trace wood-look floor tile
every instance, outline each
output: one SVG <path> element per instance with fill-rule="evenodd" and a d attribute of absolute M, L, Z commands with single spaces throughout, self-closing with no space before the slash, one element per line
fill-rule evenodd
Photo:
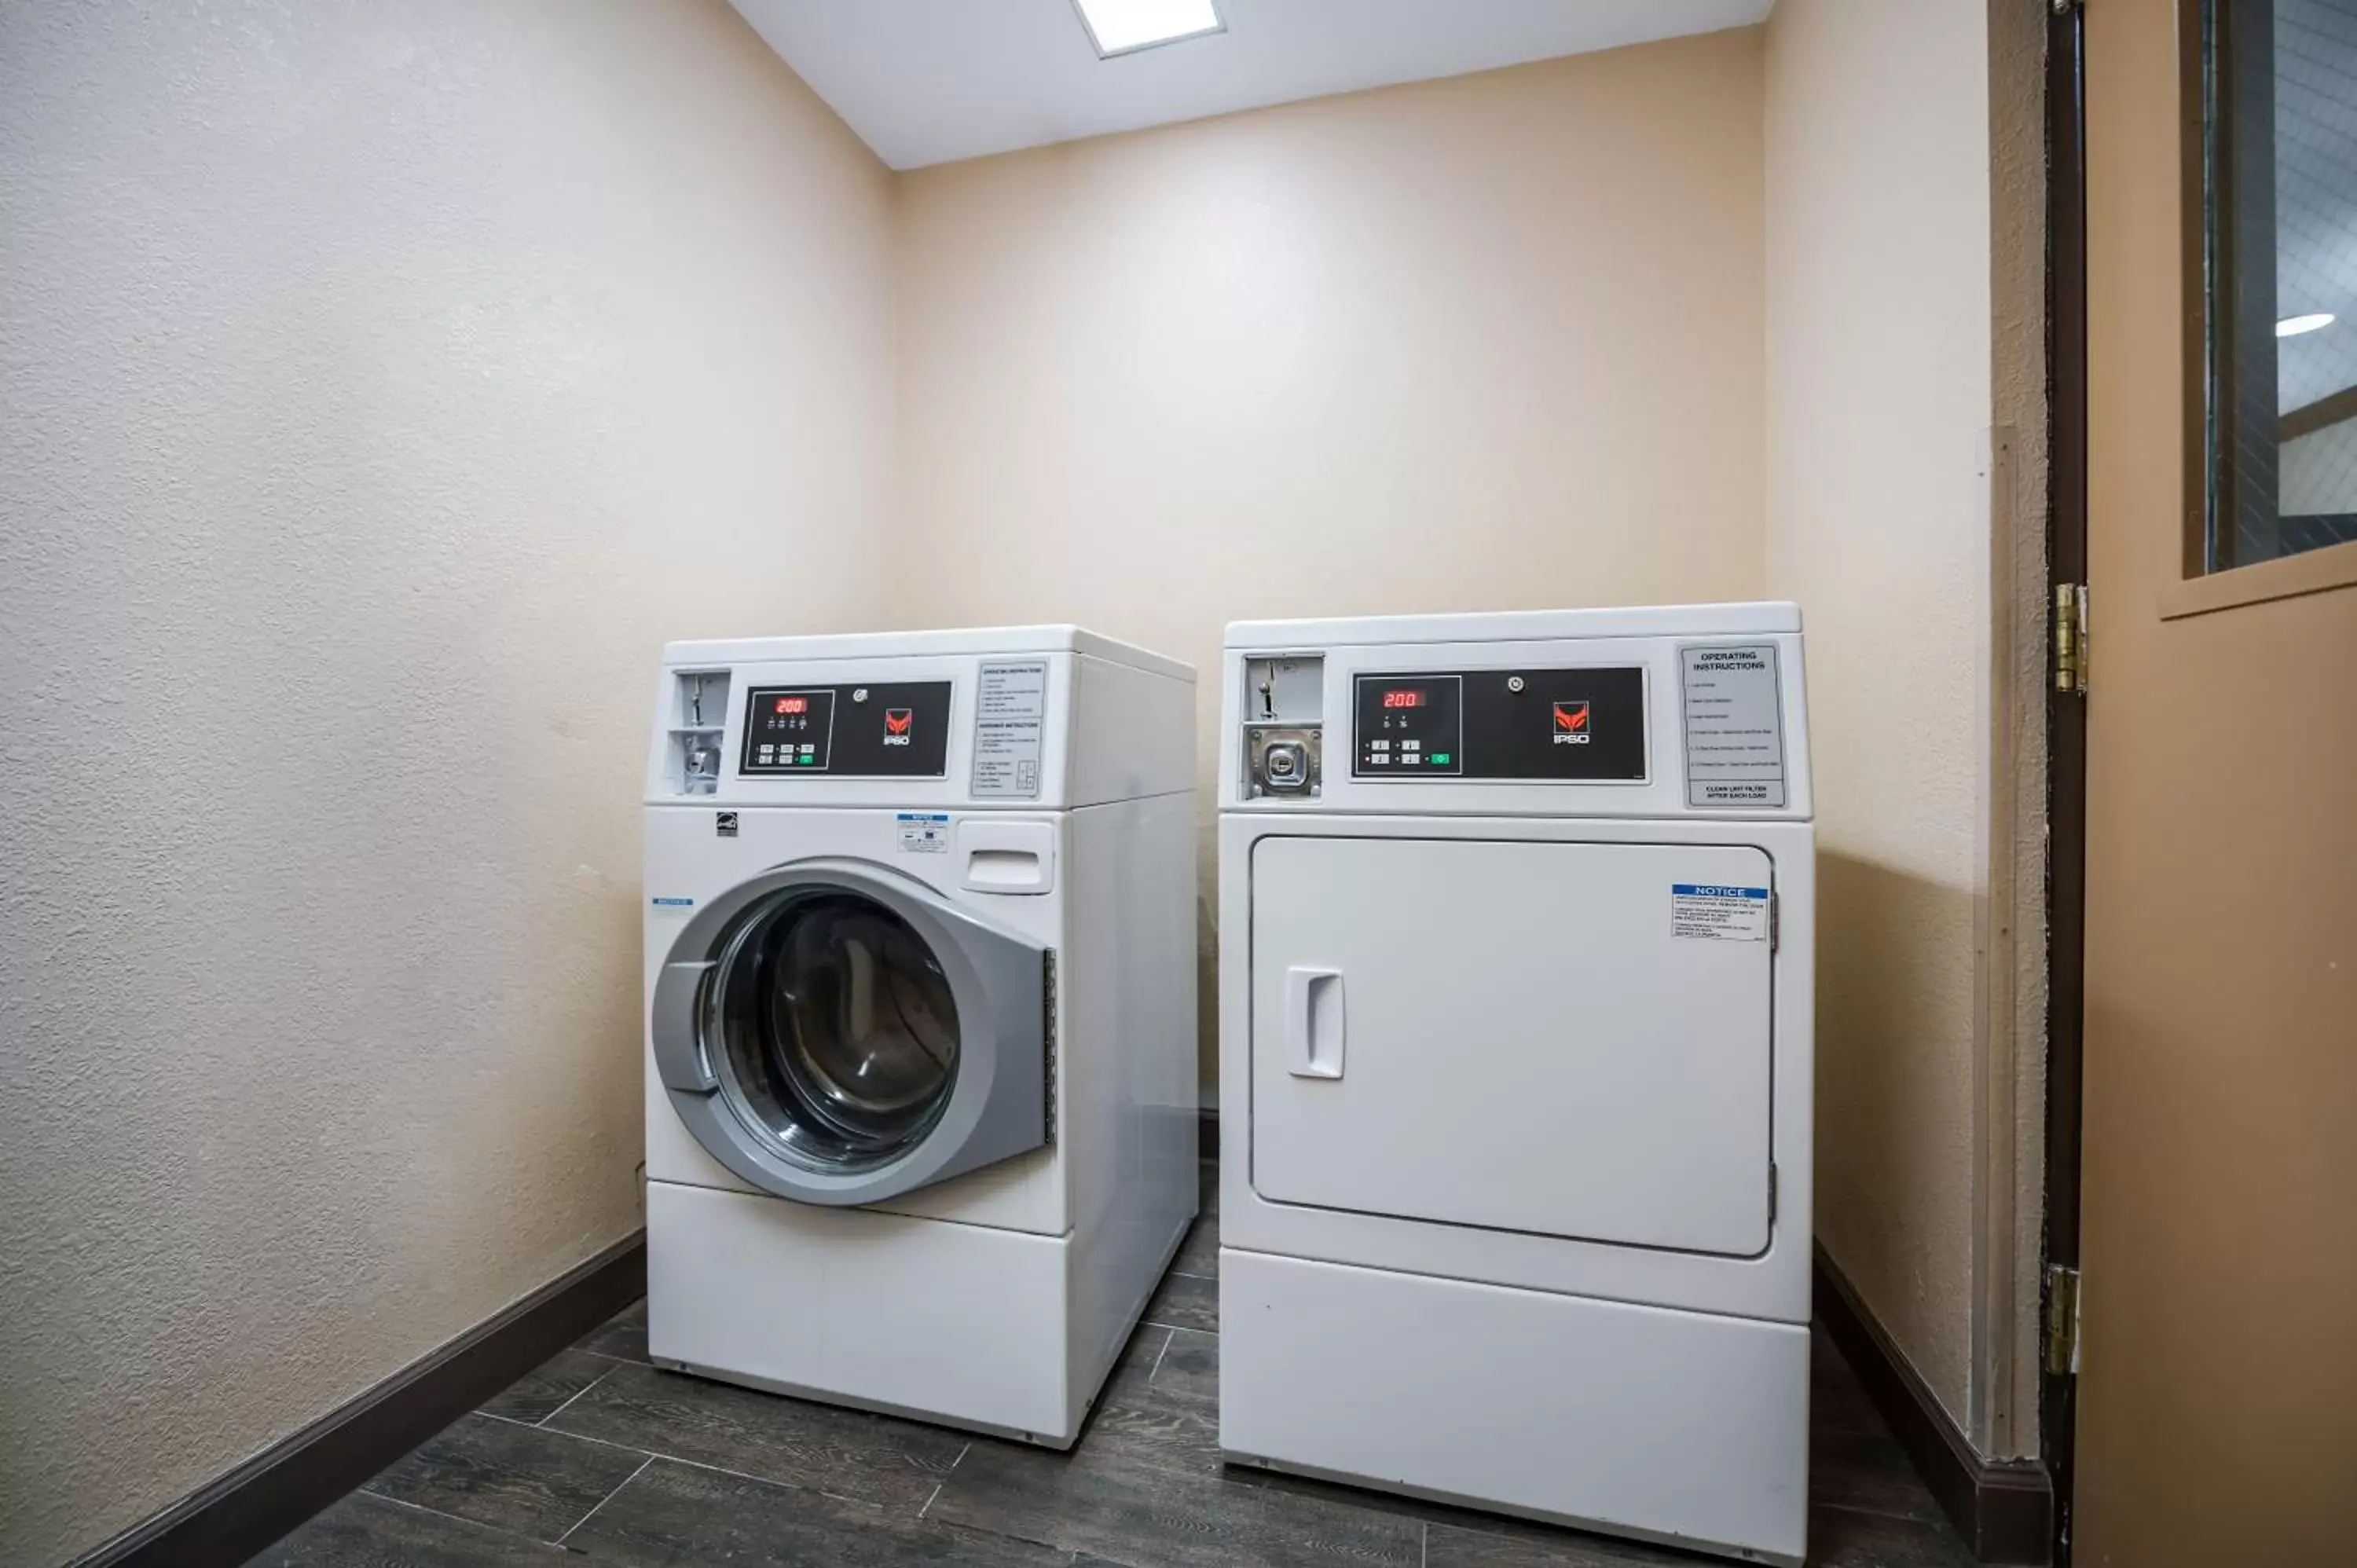
<path fill-rule="evenodd" d="M 1071 1560 L 1062 1551 L 918 1517 L 916 1509 L 889 1509 L 833 1498 L 813 1490 L 747 1478 L 659 1458 L 608 1501 L 565 1541 L 568 1549 L 627 1568 L 669 1568 L 686 1563 L 729 1563 L 735 1568 L 893 1568 L 920 1563 L 970 1563 L 975 1568 L 1063 1568 Z"/>
<path fill-rule="evenodd" d="M 561 1431 L 882 1505 L 920 1506 L 956 1461 L 967 1439 L 945 1430 L 636 1366 L 620 1366 L 550 1419 L 544 1430 Z"/>
<path fill-rule="evenodd" d="M 539 1423 L 614 1368 L 613 1359 L 574 1348 L 560 1352 L 479 1408 L 484 1413 L 529 1423 Z"/>
<path fill-rule="evenodd" d="M 367 1490 L 395 1501 L 414 1504 L 477 1523 L 553 1542 L 620 1486 L 645 1460 L 641 1454 L 479 1414 L 464 1416 L 367 1483 Z"/>
<path fill-rule="evenodd" d="M 1853 1511 L 1840 1508 L 1822 1507 L 1812 1509 L 1808 1561 L 1812 1568 L 1973 1568 L 1975 1560 L 1952 1528 L 1940 1524 Z"/>
<path fill-rule="evenodd" d="M 1946 1517 L 1905 1454 L 1889 1435 L 1820 1429 L 1812 1434 L 1810 1448 L 1810 1497 L 1813 1506 L 1831 1506 L 1934 1524 Z"/>
<path fill-rule="evenodd" d="M 1387 1563 L 1409 1568 L 1421 1560 L 1422 1524 L 1324 1501 L 1229 1484 L 1206 1477 L 1109 1464 L 1102 1454 L 1086 1460 L 978 1442 L 945 1483 L 926 1518 L 1092 1555 L 1140 1568 L 1227 1568 L 1246 1564 L 1286 1568 L 1348 1563 L 1359 1568 Z"/>
<path fill-rule="evenodd" d="M 1218 1282 L 1214 1279 L 1173 1273 L 1166 1276 L 1143 1315 L 1146 1322 L 1216 1334 L 1218 1327 Z"/>
<path fill-rule="evenodd" d="M 1099 1403 L 1144 1391 L 1150 1386 L 1154 1372 L 1174 1330 L 1164 1326 L 1140 1322 L 1108 1374 L 1099 1395 Z"/>
<path fill-rule="evenodd" d="M 252 1560 L 252 1568 L 500 1568 L 515 1563 L 563 1563 L 567 1554 L 557 1548 L 361 1492 L 348 1495 Z"/>
<path fill-rule="evenodd" d="M 1835 1431 L 1865 1434 L 1888 1439 L 1889 1431 L 1863 1386 L 1822 1327 L 1812 1330 L 1811 1424 L 1813 1433 Z"/>
<path fill-rule="evenodd" d="M 1495 1526 L 1432 1523 L 1426 1539 L 1427 1568 L 1703 1568 L 1707 1559 L 1597 1534 L 1500 1520 Z"/>
<path fill-rule="evenodd" d="M 1216 1334 L 1175 1327 L 1152 1375 L 1151 1387 L 1168 1397 L 1202 1401 L 1216 1406 L 1219 1393 L 1219 1340 Z"/>
<path fill-rule="evenodd" d="M 1217 1409 L 1196 1402 L 1168 1398 L 1148 1390 L 1137 1395 L 1104 1402 L 1094 1413 L 1072 1457 L 1076 1463 L 1096 1467 L 1162 1471 L 1215 1480 L 1223 1473 L 1218 1444 Z"/>
<path fill-rule="evenodd" d="M 1194 1221 L 1173 1259 L 1170 1272 L 1209 1278 L 1217 1278 L 1219 1235 L 1217 1215 L 1201 1215 Z"/>
<path fill-rule="evenodd" d="M 614 1358 L 646 1362 L 649 1359 L 647 1337 L 647 1301 L 642 1297 L 579 1340 L 576 1348 Z"/>

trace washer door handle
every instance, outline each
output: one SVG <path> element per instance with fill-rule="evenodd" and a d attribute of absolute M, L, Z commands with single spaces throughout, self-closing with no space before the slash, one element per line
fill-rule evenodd
<path fill-rule="evenodd" d="M 653 996 L 650 1033 L 658 1073 L 668 1089 L 696 1094 L 711 1094 L 718 1085 L 702 1042 L 697 1015 L 705 982 L 716 966 L 711 961 L 674 961 L 665 963 L 658 975 Z"/>
<path fill-rule="evenodd" d="M 1286 1049 L 1288 1073 L 1302 1078 L 1338 1079 L 1343 1076 L 1345 1035 L 1344 993 L 1340 971 L 1309 966 L 1292 966 L 1286 971 Z"/>

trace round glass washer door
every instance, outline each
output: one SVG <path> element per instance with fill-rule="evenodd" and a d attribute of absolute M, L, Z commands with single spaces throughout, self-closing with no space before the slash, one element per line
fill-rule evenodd
<path fill-rule="evenodd" d="M 718 945 L 700 1028 L 723 1101 L 756 1140 L 792 1164 L 815 1171 L 854 1175 L 898 1161 L 925 1140 L 951 1103 L 962 1060 L 959 1015 L 949 975 L 926 939 L 899 913 L 875 899 L 846 889 L 781 891 L 745 910 Z"/>

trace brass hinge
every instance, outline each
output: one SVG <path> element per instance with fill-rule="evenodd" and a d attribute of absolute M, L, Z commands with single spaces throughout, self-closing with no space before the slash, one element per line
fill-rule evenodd
<path fill-rule="evenodd" d="M 2053 627 L 2054 687 L 2057 692 L 2085 694 L 2088 690 L 2089 616 L 2089 590 L 2084 584 L 2057 583 L 2054 587 Z"/>
<path fill-rule="evenodd" d="M 2080 1367 L 2081 1277 L 2078 1269 L 2049 1264 L 2046 1270 L 2047 1301 L 2045 1369 L 2051 1376 L 2076 1375 Z"/>

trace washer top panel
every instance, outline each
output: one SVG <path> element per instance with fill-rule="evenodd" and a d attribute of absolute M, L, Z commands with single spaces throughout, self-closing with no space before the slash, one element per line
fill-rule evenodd
<path fill-rule="evenodd" d="M 799 660 L 838 660 L 927 656 L 1073 652 L 1191 684 L 1196 679 L 1192 666 L 1072 625 L 1060 624 L 1003 628 L 975 628 L 897 632 L 847 633 L 728 639 L 673 641 L 665 645 L 664 662 L 670 668 L 700 668 Z"/>

